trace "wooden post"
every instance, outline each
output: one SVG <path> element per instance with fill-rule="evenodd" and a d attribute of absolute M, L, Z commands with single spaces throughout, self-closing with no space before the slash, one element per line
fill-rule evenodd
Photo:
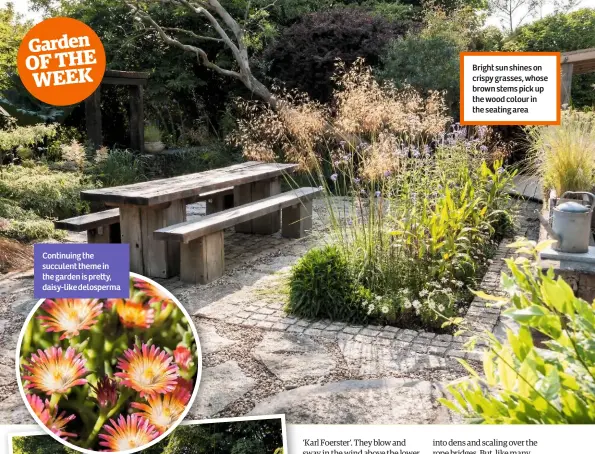
<path fill-rule="evenodd" d="M 95 150 L 99 149 L 103 144 L 102 129 L 101 106 L 101 85 L 94 93 L 85 100 L 85 111 L 87 135 Z"/>
<path fill-rule="evenodd" d="M 565 63 L 561 65 L 562 69 L 561 86 L 561 106 L 563 110 L 569 108 L 571 99 L 572 73 L 573 75 L 573 64 Z"/>
<path fill-rule="evenodd" d="M 190 242 L 181 244 L 181 261 L 180 278 L 182 282 L 206 284 L 220 277 L 224 274 L 224 232 L 220 231 Z"/>
<path fill-rule="evenodd" d="M 130 143 L 132 149 L 138 150 L 142 153 L 144 153 L 144 112 L 143 91 L 143 87 L 140 85 L 133 85 L 129 87 L 130 99 Z"/>
<path fill-rule="evenodd" d="M 267 198 L 280 193 L 281 189 L 279 178 L 274 178 L 270 180 L 259 181 L 239 186 L 234 187 L 234 203 L 236 207 L 251 202 Z M 277 232 L 280 228 L 280 212 L 279 211 L 236 225 L 235 230 L 242 233 L 253 233 L 267 235 Z"/>
<path fill-rule="evenodd" d="M 87 231 L 87 241 L 89 244 L 104 243 L 110 243 L 111 235 L 110 236 L 111 231 L 110 226 L 99 226 L 99 227 Z"/>
<path fill-rule="evenodd" d="M 288 238 L 301 238 L 306 235 L 307 231 L 312 230 L 312 200 L 301 202 L 299 204 L 286 208 L 282 209 L 282 236 Z"/>

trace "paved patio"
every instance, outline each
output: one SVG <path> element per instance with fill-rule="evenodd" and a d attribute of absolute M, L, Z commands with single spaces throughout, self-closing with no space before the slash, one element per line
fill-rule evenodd
<path fill-rule="evenodd" d="M 463 351 L 464 338 L 383 326 L 355 326 L 327 321 L 309 321 L 287 316 L 282 309 L 286 296 L 282 284 L 292 264 L 319 240 L 319 234 L 300 240 L 287 240 L 277 235 L 266 237 L 229 233 L 226 233 L 226 274 L 222 279 L 205 286 L 186 285 L 175 279 L 159 281 L 181 301 L 192 315 L 199 333 L 203 354 L 203 372 L 199 395 L 189 416 L 197 418 L 286 413 L 289 423 L 420 423 L 451 423 L 459 421 L 436 402 L 448 382 L 467 376 L 455 358 L 463 357 L 473 362 L 482 359 L 481 346 L 473 352 Z M 32 294 L 32 271 L 0 277 L 0 420 L 4 423 L 32 423 L 18 392 L 14 367 L 15 348 L 19 332 L 28 312 L 35 304 Z M 499 310 L 485 307 L 484 301 L 474 300 L 465 316 L 473 331 L 487 330 L 503 333 Z M 528 200 L 521 205 L 518 234 L 537 240 L 539 227 L 533 211 L 540 206 Z M 504 265 L 502 259 L 510 253 L 503 242 L 483 281 L 482 289 L 487 292 L 499 292 L 499 275 Z M 313 230 L 321 234 L 325 226 L 318 214 L 322 202 L 318 201 Z M 189 217 L 204 214 L 204 205 L 189 206 Z M 78 236 L 72 241 L 83 241 Z"/>

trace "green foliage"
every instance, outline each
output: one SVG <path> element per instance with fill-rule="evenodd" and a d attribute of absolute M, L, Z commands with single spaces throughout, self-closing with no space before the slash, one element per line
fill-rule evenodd
<path fill-rule="evenodd" d="M 159 128 L 156 126 L 151 124 L 144 127 L 144 138 L 145 142 L 160 142 L 161 140 L 161 132 Z"/>
<path fill-rule="evenodd" d="M 298 261 L 292 270 L 290 281 L 290 292 L 289 301 L 285 309 L 290 313 L 307 318 L 328 318 L 332 320 L 360 321 L 366 316 L 363 307 L 355 303 L 354 292 L 356 288 L 351 269 L 342 251 L 334 246 L 327 246 L 323 248 L 312 249 Z"/>
<path fill-rule="evenodd" d="M 105 150 L 98 152 L 95 163 L 88 168 L 88 173 L 104 187 L 116 186 L 156 179 L 165 178 L 204 171 L 210 169 L 224 167 L 241 161 L 241 157 L 238 150 L 221 143 L 214 143 L 208 146 L 181 149 L 175 153 L 160 154 L 151 156 L 141 155 L 132 151 L 119 149 Z"/>
<path fill-rule="evenodd" d="M 2 166 L 6 161 L 11 162 L 18 158 L 24 160 L 40 156 L 39 147 L 56 135 L 57 124 L 50 125 L 38 124 L 33 126 L 18 127 L 14 127 L 4 130 L 0 130 L 0 173 L 2 169 Z"/>
<path fill-rule="evenodd" d="M 554 51 L 565 52 L 595 47 L 595 10 L 591 8 L 585 8 L 574 12 L 554 14 L 532 23 L 518 28 L 504 45 L 504 50 L 521 51 Z M 573 76 L 571 93 L 572 97 L 571 103 L 576 108 L 595 106 L 595 91 L 592 86 L 595 82 L 595 73 Z"/>
<path fill-rule="evenodd" d="M 519 248 L 518 252 L 531 256 L 533 260 L 524 257 L 506 260 L 511 276 L 503 273 L 501 281 L 508 297 L 479 296 L 508 307 L 504 313 L 520 326 L 519 332 L 507 331 L 507 343 L 500 342 L 490 333 L 487 338 L 489 349 L 484 357 L 483 376 L 461 361 L 472 374 L 469 379 L 448 388 L 453 397 L 449 400 L 441 399 L 442 403 L 471 421 L 488 424 L 595 424 L 595 305 L 576 297 L 571 287 L 561 278 L 555 279 L 553 271 L 544 272 L 537 261 L 539 252 L 552 242 L 537 244 L 529 241 L 520 241 L 510 246 Z M 535 332 L 546 338 L 545 348 L 537 348 L 532 337 Z"/>
<path fill-rule="evenodd" d="M 9 77 L 11 73 L 16 72 L 16 59 L 19 46 L 22 39 L 26 33 L 30 24 L 23 23 L 21 18 L 15 11 L 12 3 L 8 3 L 5 7 L 0 8 L 0 93 L 10 86 L 10 82 Z"/>
<path fill-rule="evenodd" d="M 399 87 L 410 85 L 422 92 L 434 90 L 446 91 L 446 99 L 453 115 L 458 114 L 459 92 L 459 52 L 474 49 L 478 46 L 495 46 L 496 37 L 491 29 L 484 37 L 481 27 L 481 20 L 474 10 L 466 7 L 447 14 L 443 11 L 430 9 L 425 12 L 424 25 L 420 31 L 392 41 L 386 49 L 382 57 L 382 64 L 379 76 L 392 81 Z"/>
<path fill-rule="evenodd" d="M 234 445 L 232 449 L 230 454 L 249 454 L 260 453 L 265 452 L 264 445 L 261 440 L 252 440 L 246 439 L 248 440 L 238 440 Z"/>
<path fill-rule="evenodd" d="M 83 175 L 74 173 L 51 171 L 47 166 L 39 165 L 31 168 L 19 166 L 9 166 L 0 176 L 0 198 L 10 199 L 24 210 L 30 210 L 42 218 L 56 218 L 63 219 L 83 213 L 88 210 L 88 206 L 80 200 L 80 191 L 94 187 Z"/>

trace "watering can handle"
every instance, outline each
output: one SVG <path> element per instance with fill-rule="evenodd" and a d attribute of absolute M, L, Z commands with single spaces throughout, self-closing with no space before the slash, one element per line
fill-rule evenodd
<path fill-rule="evenodd" d="M 595 195 L 589 192 L 581 192 L 567 191 L 562 194 L 561 198 L 565 198 L 566 195 L 587 195 L 590 200 L 591 208 L 592 212 L 595 205 Z"/>

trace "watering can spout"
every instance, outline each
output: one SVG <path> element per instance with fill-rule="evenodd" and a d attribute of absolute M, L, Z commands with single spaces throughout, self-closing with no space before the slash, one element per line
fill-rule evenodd
<path fill-rule="evenodd" d="M 540 222 L 544 227 L 547 232 L 551 237 L 559 242 L 561 241 L 561 238 L 559 234 L 555 233 L 553 229 L 551 227 L 548 220 L 538 211 L 540 210 L 535 210 L 535 213 L 538 217 Z"/>

